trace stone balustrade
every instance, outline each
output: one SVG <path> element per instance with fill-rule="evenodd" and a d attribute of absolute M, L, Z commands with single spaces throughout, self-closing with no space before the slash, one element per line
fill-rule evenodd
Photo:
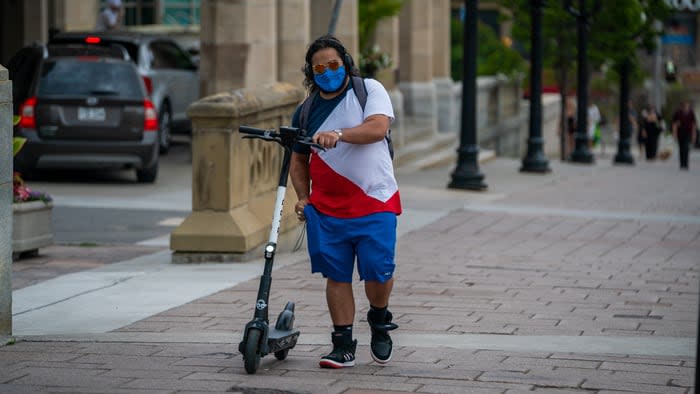
<path fill-rule="evenodd" d="M 268 129 L 291 124 L 291 115 L 304 96 L 303 90 L 286 83 L 277 82 L 250 89 L 241 89 L 205 97 L 191 105 L 187 113 L 193 122 L 192 147 L 192 212 L 181 225 L 172 232 L 170 242 L 174 262 L 223 261 L 241 261 L 247 259 L 268 241 L 282 157 L 282 149 L 279 145 L 259 140 L 242 139 L 237 127 L 244 125 Z M 299 222 L 293 212 L 293 203 L 297 198 L 290 183 L 287 191 L 280 229 L 279 250 L 290 244 L 294 236 L 289 231 L 298 228 Z"/>
<path fill-rule="evenodd" d="M 490 77 L 479 77 L 477 81 L 477 135 L 479 146 L 483 149 L 489 149 L 494 151 L 496 155 L 521 158 L 525 153 L 527 146 L 527 140 L 529 132 L 529 101 L 522 99 L 521 81 L 489 76 Z M 558 139 L 557 134 L 559 110 L 559 100 L 549 95 L 543 98 L 543 136 L 546 140 L 546 155 L 555 155 L 558 151 Z M 461 82 L 455 82 L 453 86 L 454 105 L 453 112 L 455 127 L 459 133 L 459 126 L 461 122 L 461 106 L 462 86 Z"/>

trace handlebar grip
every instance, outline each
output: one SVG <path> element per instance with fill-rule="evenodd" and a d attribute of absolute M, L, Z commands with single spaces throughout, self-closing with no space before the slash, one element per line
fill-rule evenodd
<path fill-rule="evenodd" d="M 239 131 L 242 133 L 261 136 L 271 136 L 272 133 L 271 130 L 267 130 L 248 126 L 242 125 L 240 126 L 239 127 Z"/>

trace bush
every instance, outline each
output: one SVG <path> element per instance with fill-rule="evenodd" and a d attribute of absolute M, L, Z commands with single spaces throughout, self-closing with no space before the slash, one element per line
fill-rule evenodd
<path fill-rule="evenodd" d="M 484 24 L 479 21 L 478 32 L 478 42 L 477 75 L 481 76 L 492 75 L 503 75 L 507 77 L 515 77 L 523 74 L 526 69 L 525 61 L 517 51 L 503 44 L 493 29 Z M 462 80 L 463 66 L 463 24 L 461 20 L 454 17 L 451 21 L 451 70 L 453 80 Z"/>

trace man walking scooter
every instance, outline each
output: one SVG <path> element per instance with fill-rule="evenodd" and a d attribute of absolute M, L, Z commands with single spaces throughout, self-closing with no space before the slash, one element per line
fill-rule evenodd
<path fill-rule="evenodd" d="M 394 116 L 388 93 L 377 80 L 361 79 L 352 59 L 340 41 L 332 36 L 323 36 L 312 42 L 306 54 L 304 72 L 309 95 L 308 114 L 300 106 L 294 114 L 292 125 L 306 129 L 313 141 L 327 149 L 323 151 L 301 145 L 294 146 L 290 174 L 298 199 L 295 210 L 300 220 L 306 220 L 312 272 L 320 272 L 326 279 L 326 298 L 333 326 L 332 338 L 333 350 L 319 360 L 321 368 L 340 368 L 354 366 L 357 342 L 353 337 L 355 306 L 352 284 L 355 261 L 369 304 L 367 317 L 371 332 L 371 356 L 378 363 L 387 363 L 391 358 L 393 345 L 389 332 L 397 327 L 388 308 L 393 282 L 397 215 L 402 213 L 398 187 L 395 179 L 387 135 Z"/>

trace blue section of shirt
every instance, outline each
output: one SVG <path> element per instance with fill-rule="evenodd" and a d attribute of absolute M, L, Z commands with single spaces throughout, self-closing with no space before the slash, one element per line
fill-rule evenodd
<path fill-rule="evenodd" d="M 334 98 L 329 100 L 323 98 L 319 95 L 316 95 L 312 103 L 308 121 L 307 135 L 312 136 L 319 128 L 336 107 L 345 97 L 351 85 L 349 83 L 348 86 L 341 94 Z M 300 127 L 300 121 L 301 105 L 297 107 L 297 108 L 292 118 L 292 127 Z M 302 154 L 310 154 L 310 147 L 306 145 L 296 144 L 293 148 L 294 152 Z"/>

